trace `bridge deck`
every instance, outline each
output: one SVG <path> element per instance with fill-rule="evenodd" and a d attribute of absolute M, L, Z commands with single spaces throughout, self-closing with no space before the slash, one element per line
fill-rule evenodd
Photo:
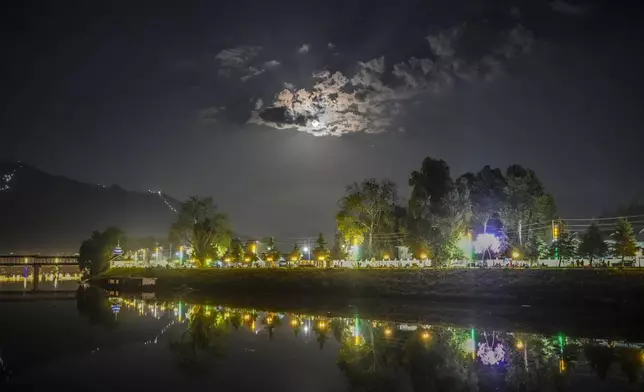
<path fill-rule="evenodd" d="M 65 256 L 33 255 L 18 255 L 12 254 L 10 255 L 0 255 L 0 266 L 12 266 L 35 265 L 79 265 L 78 256 Z"/>

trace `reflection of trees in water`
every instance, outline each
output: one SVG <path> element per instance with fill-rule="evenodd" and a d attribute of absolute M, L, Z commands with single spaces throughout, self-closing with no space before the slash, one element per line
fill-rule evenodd
<path fill-rule="evenodd" d="M 270 341 L 272 340 L 274 335 L 274 329 L 281 325 L 281 319 L 277 314 L 268 312 L 267 311 L 261 321 L 268 333 Z"/>
<path fill-rule="evenodd" d="M 477 391 L 477 377 L 472 368 L 472 361 L 467 352 L 463 349 L 463 345 L 467 338 L 467 332 L 463 330 L 449 329 L 434 329 L 428 341 L 422 341 L 417 337 L 411 337 L 405 346 L 405 367 L 408 372 L 414 391 L 423 391 L 427 390 L 438 391 Z"/>
<path fill-rule="evenodd" d="M 210 366 L 224 355 L 225 351 L 225 337 L 228 326 L 222 312 L 207 310 L 202 306 L 194 306 L 190 313 L 188 326 L 187 330 L 183 332 L 178 340 L 170 343 L 170 348 L 173 352 L 178 365 L 181 369 L 192 373 L 197 372 L 204 372 L 208 370 Z"/>
<path fill-rule="evenodd" d="M 286 322 L 296 337 L 305 331 L 308 337 L 313 333 L 321 350 L 332 335 L 340 344 L 337 363 L 352 389 L 366 391 L 394 391 L 406 387 L 415 391 L 548 391 L 567 390 L 576 371 L 586 375 L 590 369 L 600 379 L 616 376 L 623 380 L 627 378 L 634 388 L 641 387 L 644 356 L 640 348 L 616 347 L 611 342 L 516 333 L 488 332 L 479 330 L 436 326 L 410 325 L 355 319 L 309 316 L 301 314 L 288 314 L 283 320 L 278 314 L 251 309 L 213 308 L 193 305 L 186 314 L 188 327 L 178 340 L 170 344 L 180 367 L 192 372 L 205 370 L 225 353 L 224 343 L 228 330 L 241 328 L 257 333 L 260 326 L 268 331 L 269 337 L 273 339 L 273 330 Z M 80 313 L 96 323 L 115 325 L 109 302 L 98 290 L 79 291 L 78 308 Z M 502 345 L 503 355 L 489 354 Z"/>
<path fill-rule="evenodd" d="M 599 345 L 594 342 L 591 342 L 583 346 L 583 352 L 591 368 L 600 379 L 604 380 L 614 363 L 619 364 L 619 368 L 623 374 L 631 384 L 637 384 L 644 381 L 642 375 L 644 364 L 644 354 L 641 349 L 626 347 L 614 347 L 611 345 Z"/>
<path fill-rule="evenodd" d="M 104 291 L 95 287 L 83 288 L 82 286 L 77 289 L 77 308 L 80 316 L 87 317 L 91 324 L 101 325 L 110 329 L 117 327 L 117 321 L 112 310 L 109 300 Z"/>
<path fill-rule="evenodd" d="M 569 385 L 570 377 L 575 371 L 579 346 L 573 342 L 566 342 L 564 337 L 549 337 L 524 334 L 512 335 L 506 334 L 504 338 L 509 348 L 515 347 L 509 350 L 506 359 L 504 380 L 507 389 L 519 391 L 544 391 L 565 389 Z"/>
<path fill-rule="evenodd" d="M 591 344 L 584 345 L 584 354 L 590 366 L 595 372 L 598 377 L 603 380 L 605 379 L 609 369 L 610 369 L 615 358 L 614 348 L 606 346 Z"/>

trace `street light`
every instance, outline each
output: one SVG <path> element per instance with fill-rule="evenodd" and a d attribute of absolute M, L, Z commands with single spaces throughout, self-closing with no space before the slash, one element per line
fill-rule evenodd
<path fill-rule="evenodd" d="M 306 246 L 302 248 L 304 249 L 303 250 L 306 254 L 307 252 L 307 259 L 309 260 L 311 259 L 310 254 L 310 248 Z"/>

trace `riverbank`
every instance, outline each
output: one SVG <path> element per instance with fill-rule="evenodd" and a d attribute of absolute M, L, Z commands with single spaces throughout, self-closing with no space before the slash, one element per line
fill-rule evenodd
<path fill-rule="evenodd" d="M 109 278 L 144 277 L 157 277 L 156 291 L 190 290 L 229 295 L 275 296 L 292 297 L 305 296 L 328 297 L 424 299 L 433 301 L 531 305 L 539 304 L 575 306 L 591 305 L 644 307 L 644 271 L 633 269 L 392 269 L 160 269 L 112 269 L 93 279 L 93 283 L 105 287 Z"/>

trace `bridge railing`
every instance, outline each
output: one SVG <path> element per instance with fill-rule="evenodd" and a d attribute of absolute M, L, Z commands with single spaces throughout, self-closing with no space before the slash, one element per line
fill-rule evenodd
<path fill-rule="evenodd" d="M 78 256 L 60 256 L 38 255 L 0 255 L 0 265 L 72 265 L 78 265 Z"/>

